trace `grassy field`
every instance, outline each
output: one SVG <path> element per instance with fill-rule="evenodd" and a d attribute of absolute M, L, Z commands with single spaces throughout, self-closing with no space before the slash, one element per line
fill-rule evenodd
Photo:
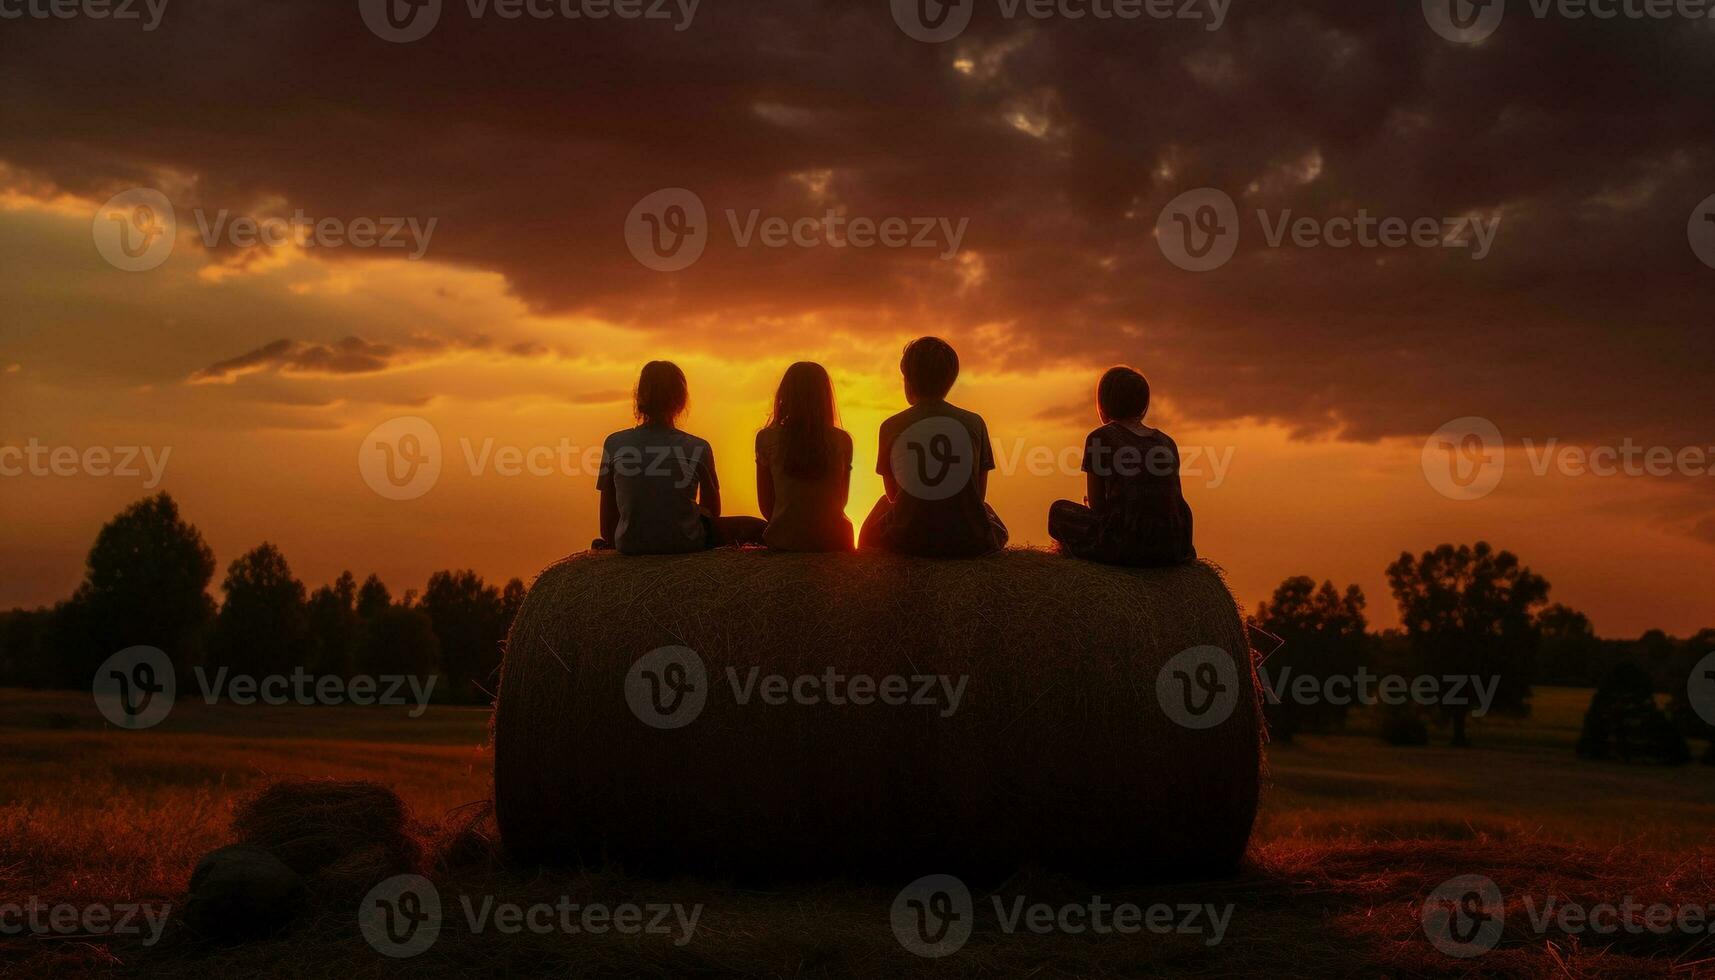
<path fill-rule="evenodd" d="M 0 975 L 243 975 L 351 978 L 409 973 L 610 976 L 1216 976 L 1715 975 L 1715 940 L 1706 932 L 1583 934 L 1533 928 L 1525 902 L 1715 904 L 1715 769 L 1696 765 L 1675 769 L 1580 762 L 1571 751 L 1588 691 L 1539 690 L 1530 720 L 1488 720 L 1472 727 L 1476 748 L 1392 748 L 1361 734 L 1307 737 L 1270 747 L 1267 789 L 1248 866 L 1236 880 L 1100 889 L 1028 871 L 978 896 L 977 930 L 962 951 L 938 961 L 910 955 L 894 938 L 887 919 L 898 885 L 830 883 L 757 891 L 704 880 L 642 881 L 604 872 L 547 872 L 482 863 L 432 873 L 443 896 L 495 896 L 502 900 L 702 904 L 694 940 L 679 946 L 662 935 L 449 933 L 424 955 L 402 963 L 379 956 L 360 938 L 353 908 L 318 908 L 281 938 L 237 946 L 210 945 L 173 922 L 158 945 L 92 935 L 0 937 Z M 0 690 L 0 905 L 33 897 L 45 903 L 178 902 L 198 856 L 229 841 L 233 799 L 272 780 L 301 777 L 377 780 L 406 799 L 426 836 L 460 806 L 488 798 L 487 711 L 436 707 L 414 720 L 403 709 L 212 706 L 181 702 L 168 726 L 140 733 L 106 728 L 87 695 Z M 1058 905 L 1085 902 L 1098 892 L 1106 902 L 1232 905 L 1231 923 L 1218 945 L 1192 935 L 1009 934 L 981 912 L 995 895 Z M 1449 877 L 1473 872 L 1491 877 L 1506 895 L 1506 926 L 1499 948 L 1473 960 L 1450 957 L 1431 946 L 1420 923 L 1425 895 Z"/>

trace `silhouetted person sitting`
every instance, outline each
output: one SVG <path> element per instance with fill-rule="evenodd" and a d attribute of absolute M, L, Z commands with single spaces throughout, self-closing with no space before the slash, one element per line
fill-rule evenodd
<path fill-rule="evenodd" d="M 796 362 L 787 369 L 776 391 L 772 417 L 756 438 L 757 484 L 761 510 L 768 523 L 762 539 L 771 550 L 820 552 L 853 550 L 853 527 L 844 512 L 848 497 L 853 453 L 853 440 L 839 426 L 831 380 L 823 366 L 812 362 Z"/>
<path fill-rule="evenodd" d="M 1129 367 L 1112 367 L 1101 377 L 1097 390 L 1097 406 L 1103 425 L 1087 436 L 1081 469 L 1087 474 L 1087 506 L 1060 499 L 1049 508 L 1049 532 L 1066 555 L 1117 565 L 1144 566 L 1171 565 L 1195 559 L 1191 511 L 1181 492 L 1179 453 L 1173 439 L 1141 422 L 1148 409 L 1150 390 L 1146 378 Z"/>
<path fill-rule="evenodd" d="M 595 548 L 612 547 L 627 555 L 689 553 L 728 544 L 760 542 L 765 522 L 753 517 L 723 517 L 712 449 L 707 441 L 676 428 L 676 420 L 688 407 L 688 386 L 683 372 L 669 361 L 651 361 L 642 368 L 635 394 L 636 427 L 615 432 L 605 439 L 599 477 L 601 537 L 594 544 Z"/>
<path fill-rule="evenodd" d="M 1007 529 L 985 499 L 988 472 L 996 466 L 985 421 L 978 415 L 947 403 L 946 397 L 959 373 L 957 353 L 944 340 L 925 336 L 906 346 L 901 364 L 908 409 L 886 420 L 881 426 L 877 472 L 882 476 L 886 493 L 863 523 L 860 546 L 936 558 L 974 557 L 1004 548 L 1008 539 Z"/>

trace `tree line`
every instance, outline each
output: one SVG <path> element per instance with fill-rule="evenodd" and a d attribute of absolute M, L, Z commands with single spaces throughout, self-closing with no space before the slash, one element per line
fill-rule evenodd
<path fill-rule="evenodd" d="M 101 528 L 86 560 L 85 578 L 69 598 L 49 608 L 0 612 L 0 686 L 87 688 L 99 664 L 118 650 L 144 644 L 166 651 L 187 690 L 194 667 L 260 676 L 304 671 L 317 676 L 437 675 L 436 699 L 468 704 L 490 701 L 507 631 L 526 591 L 517 577 L 497 588 L 470 570 L 435 572 L 421 594 L 411 589 L 397 599 L 373 573 L 360 583 L 350 571 L 309 592 L 277 547 L 265 541 L 227 566 L 218 606 L 208 592 L 217 568 L 213 552 L 167 493 L 135 502 Z M 1694 665 L 1715 648 L 1715 628 L 1682 640 L 1653 629 L 1635 640 L 1599 639 L 1585 614 L 1548 600 L 1550 584 L 1510 553 L 1482 542 L 1403 554 L 1385 570 L 1402 625 L 1376 633 L 1369 632 L 1364 591 L 1302 576 L 1287 578 L 1255 612 L 1253 623 L 1282 643 L 1262 664 L 1265 684 L 1284 672 L 1316 679 L 1367 673 L 1411 677 L 1458 675 L 1493 679 L 1491 711 L 1513 717 L 1527 714 L 1533 684 L 1597 687 L 1578 750 L 1587 756 L 1685 761 L 1687 738 L 1711 739 L 1704 761 L 1715 762 L 1715 733 L 1688 703 L 1687 680 Z M 1423 744 L 1432 725 L 1449 730 L 1452 745 L 1469 744 L 1470 702 L 1381 706 L 1378 733 L 1394 744 Z M 1326 698 L 1282 698 L 1265 706 L 1273 737 L 1336 730 L 1345 724 L 1350 704 Z M 1671 696 L 1665 713 L 1657 707 L 1657 693 Z"/>
<path fill-rule="evenodd" d="M 266 541 L 231 562 L 220 585 L 222 601 L 217 604 L 208 592 L 218 566 L 199 530 L 181 517 L 177 503 L 165 492 L 132 504 L 101 528 L 86 560 L 85 577 L 70 597 L 51 607 L 0 612 L 0 685 L 46 688 L 87 688 L 100 664 L 118 650 L 137 645 L 157 646 L 171 658 L 182 691 L 191 689 L 193 667 L 259 676 L 304 672 L 317 676 L 439 675 L 435 699 L 459 703 L 487 703 L 491 698 L 505 636 L 526 591 L 517 577 L 497 588 L 470 570 L 434 572 L 422 593 L 410 589 L 397 599 L 374 573 L 360 583 L 350 571 L 311 592 L 292 572 L 285 555 Z"/>
<path fill-rule="evenodd" d="M 1465 547 L 1446 544 L 1420 554 L 1404 553 L 1385 570 L 1401 626 L 1369 633 L 1364 591 L 1302 576 L 1287 578 L 1257 609 L 1252 622 L 1281 642 L 1278 651 L 1264 660 L 1261 671 L 1325 677 L 1366 673 L 1412 677 L 1457 675 L 1493 679 L 1491 712 L 1516 718 L 1528 715 L 1533 684 L 1596 688 L 1577 749 L 1584 757 L 1680 763 L 1690 758 L 1686 739 L 1710 740 L 1702 761 L 1715 765 L 1715 730 L 1690 704 L 1687 683 L 1695 665 L 1715 649 L 1715 629 L 1705 629 L 1685 640 L 1652 629 L 1633 641 L 1598 638 L 1585 614 L 1549 599 L 1550 584 L 1511 553 L 1480 542 Z M 1472 703 L 1381 705 L 1377 734 L 1393 744 L 1424 744 L 1431 725 L 1449 729 L 1452 745 L 1468 745 Z M 1297 732 L 1328 732 L 1344 726 L 1351 704 L 1285 697 L 1264 705 L 1273 737 L 1290 740 Z M 1664 711 L 1658 703 L 1658 693 L 1670 698 Z"/>

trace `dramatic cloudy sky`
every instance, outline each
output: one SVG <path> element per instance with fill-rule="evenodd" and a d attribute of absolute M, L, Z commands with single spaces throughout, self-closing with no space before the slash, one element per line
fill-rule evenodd
<path fill-rule="evenodd" d="M 1532 470 L 1543 445 L 1714 450 L 1715 301 L 1715 23 L 1710 17 L 1575 19 L 1516 0 L 1481 42 L 1448 40 L 1417 0 L 1268 2 L 1190 3 L 1201 19 L 1007 16 L 1001 0 L 976 0 L 968 28 L 940 44 L 911 37 L 913 3 L 707 0 L 659 18 L 520 17 L 448 0 L 426 37 L 395 44 L 367 26 L 361 4 L 168 0 L 156 24 L 90 17 L 0 19 L 0 447 L 146 447 L 168 454 L 162 480 L 226 562 L 263 539 L 276 541 L 312 586 L 349 567 L 411 588 L 442 566 L 527 577 L 595 532 L 593 484 L 580 452 L 626 422 L 635 367 L 650 356 L 680 360 L 694 387 L 689 427 L 713 439 L 731 511 L 755 509 L 750 440 L 780 370 L 800 357 L 828 364 L 862 460 L 850 510 L 859 517 L 874 496 L 875 424 L 901 404 L 895 366 L 902 341 L 931 331 L 955 341 L 967 369 L 953 399 L 988 415 L 1005 465 L 991 493 L 1019 540 L 1044 544 L 1047 503 L 1081 493 L 1080 477 L 1037 460 L 1081 444 L 1095 374 L 1122 360 L 1145 370 L 1158 393 L 1151 419 L 1220 462 L 1186 479 L 1203 553 L 1225 566 L 1247 604 L 1291 573 L 1362 583 L 1380 623 L 1394 620 L 1381 569 L 1402 550 L 1484 538 L 1516 551 L 1609 635 L 1715 625 L 1715 478 L 1702 471 L 1606 476 Z M 0 605 L 45 603 L 70 592 L 100 521 L 148 490 L 149 477 L 29 473 L 0 476 Z M 440 480 L 416 499 L 391 500 L 369 489 L 357 462 L 368 432 L 402 415 L 425 419 L 442 441 Z M 1505 476 L 1480 500 L 1449 498 L 1425 472 L 1424 443 L 1444 422 L 1486 418 L 1505 439 Z M 1218 269 L 1186 272 L 1163 254 L 1156 223 L 1176 197 L 1207 187 L 1235 201 L 1237 253 Z M 930 220 L 935 248 L 769 247 L 743 235 L 752 218 L 820 219 Z M 170 257 L 149 272 L 117 269 L 96 247 L 116 226 L 102 203 L 136 187 L 160 192 L 177 218 Z M 1359 216 L 1448 222 L 1434 247 L 1271 246 L 1265 225 Z M 231 221 L 297 213 L 347 224 L 409 219 L 405 248 L 244 244 Z M 672 187 L 703 205 L 701 258 L 673 272 L 638 261 L 639 202 Z M 580 450 L 545 475 L 501 475 L 494 452 L 562 445 Z M 1473 219 L 1494 231 L 1485 251 L 1457 245 Z"/>

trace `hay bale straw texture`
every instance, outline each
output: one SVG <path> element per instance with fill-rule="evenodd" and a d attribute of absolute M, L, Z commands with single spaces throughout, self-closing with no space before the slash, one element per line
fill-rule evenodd
<path fill-rule="evenodd" d="M 509 636 L 493 725 L 496 814 L 504 843 L 513 858 L 550 863 L 616 864 L 645 873 L 750 877 L 956 873 L 984 875 L 1030 865 L 1104 877 L 1222 874 L 1236 866 L 1246 847 L 1258 802 L 1261 721 L 1247 635 L 1233 598 L 1217 568 L 1203 562 L 1170 569 L 1117 569 L 1023 549 L 968 561 L 931 561 L 874 553 L 815 555 L 728 549 L 686 556 L 577 555 L 549 567 L 532 587 Z M 969 677 L 956 712 L 936 704 L 739 704 L 728 673 L 825 677 L 830 666 L 843 675 Z M 1223 724 L 1197 731 L 1171 721 L 1157 695 L 1157 678 L 1170 657 L 1198 645 L 1216 645 L 1236 658 L 1238 706 Z M 692 722 L 674 729 L 644 724 L 626 699 L 626 677 L 635 662 L 659 647 L 691 647 L 706 667 L 706 703 Z"/>

